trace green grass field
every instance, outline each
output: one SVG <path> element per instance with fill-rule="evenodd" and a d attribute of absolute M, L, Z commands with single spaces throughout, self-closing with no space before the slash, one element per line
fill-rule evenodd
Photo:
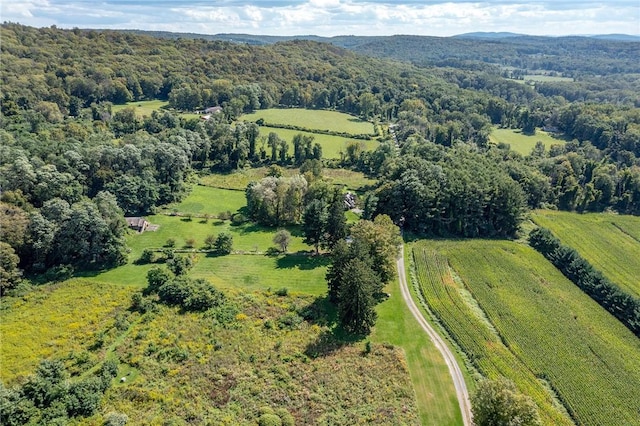
<path fill-rule="evenodd" d="M 346 152 L 346 148 L 349 143 L 362 143 L 365 151 L 373 151 L 380 143 L 374 140 L 361 140 L 339 136 L 312 133 L 295 130 L 279 128 L 264 126 L 260 126 L 260 135 L 266 137 L 272 132 L 276 133 L 281 138 L 285 140 L 289 143 L 289 153 L 292 157 L 295 151 L 292 142 L 295 135 L 302 134 L 306 136 L 310 136 L 314 138 L 314 143 L 319 143 L 322 147 L 322 157 L 329 159 L 341 159 L 341 153 Z M 267 147 L 267 153 L 270 154 L 269 148 Z"/>
<path fill-rule="evenodd" d="M 522 134 L 520 130 L 510 129 L 494 128 L 490 135 L 490 141 L 496 144 L 501 143 L 509 144 L 511 149 L 523 155 L 529 155 L 539 140 L 545 145 L 545 149 L 548 150 L 553 145 L 563 145 L 566 143 L 564 140 L 555 138 L 548 133 L 537 128 L 535 135 L 528 135 Z"/>
<path fill-rule="evenodd" d="M 256 121 L 262 118 L 266 123 L 298 126 L 313 130 L 328 130 L 352 134 L 374 134 L 374 128 L 372 123 L 360 119 L 347 114 L 335 111 L 319 110 L 312 110 L 296 108 L 290 108 L 288 109 L 271 109 L 259 110 L 250 114 L 243 115 L 242 119 L 246 121 Z"/>
<path fill-rule="evenodd" d="M 134 107 L 138 117 L 151 116 L 152 111 L 158 110 L 168 105 L 168 101 L 155 100 L 145 101 L 130 102 L 126 104 L 120 105 L 112 105 L 112 114 L 118 112 L 128 107 Z"/>
<path fill-rule="evenodd" d="M 228 190 L 207 186 L 195 185 L 192 189 L 191 193 L 180 203 L 170 204 L 164 210 L 172 211 L 174 209 L 181 213 L 187 214 L 200 215 L 208 214 L 213 215 L 229 211 L 234 213 L 246 205 L 246 197 L 244 191 L 246 187 L 235 190 Z"/>
<path fill-rule="evenodd" d="M 524 81 L 543 82 L 573 82 L 574 79 L 570 77 L 553 76 L 534 74 L 529 74 L 524 76 Z"/>
<path fill-rule="evenodd" d="M 511 378 L 521 390 L 532 396 L 540 408 L 545 424 L 569 423 L 554 406 L 552 396 L 539 379 L 544 378 L 579 424 L 596 425 L 640 424 L 637 414 L 640 406 L 640 343 L 634 335 L 564 277 L 538 253 L 526 245 L 505 241 L 468 240 L 464 241 L 430 241 L 416 244 L 413 250 L 420 287 L 435 314 L 481 372 L 490 377 L 501 375 Z M 458 283 L 452 269 L 460 279 Z"/>
<path fill-rule="evenodd" d="M 371 341 L 382 343 L 387 342 L 401 347 L 404 351 L 418 402 L 421 424 L 426 425 L 462 425 L 462 419 L 454 387 L 445 362 L 441 355 L 413 317 L 403 300 L 397 279 L 384 290 L 390 294 L 390 298 L 377 307 L 378 319 L 371 337 Z M 470 385 L 472 380 L 467 380 Z"/>
<path fill-rule="evenodd" d="M 244 191 L 250 182 L 259 180 L 267 176 L 268 171 L 268 167 L 260 167 L 237 170 L 227 174 L 212 174 L 200 177 L 200 183 L 203 185 L 218 188 L 239 190 Z M 377 180 L 366 177 L 363 173 L 344 169 L 338 169 L 324 168 L 322 174 L 324 179 L 330 183 L 337 185 L 344 185 L 347 189 L 355 191 L 366 186 L 374 185 Z M 299 168 L 283 168 L 284 176 L 292 176 L 299 173 Z"/>
<path fill-rule="evenodd" d="M 537 225 L 550 229 L 563 243 L 575 249 L 597 269 L 622 289 L 636 297 L 640 297 L 640 217 L 611 214 L 581 214 L 566 212 L 538 210 L 532 215 L 532 219 Z"/>
<path fill-rule="evenodd" d="M 371 339 L 372 354 L 364 355 L 365 343 L 336 340 L 329 321 L 302 323 L 298 329 L 279 329 L 279 318 L 313 302 L 325 306 L 327 257 L 292 253 L 311 249 L 302 242 L 299 228 L 292 227 L 293 240 L 286 255 L 250 254 L 273 247 L 272 239 L 276 230 L 247 223 L 234 227 L 229 221 L 164 215 L 148 216 L 149 222 L 160 225 L 158 231 L 128 234 L 129 264 L 107 271 L 89 272 L 64 283 L 40 286 L 21 298 L 4 299 L 0 315 L 2 380 L 9 384 L 33 372 L 41 358 L 61 358 L 75 377 L 97 368 L 104 359 L 116 357 L 121 361 L 119 375 L 129 378 L 125 384 L 114 381 L 114 387 L 108 391 L 99 414 L 76 424 L 103 424 L 103 414 L 113 410 L 128 414 L 131 424 L 160 424 L 164 421 L 189 418 L 221 424 L 255 424 L 259 408 L 263 406 L 286 407 L 300 424 L 320 421 L 329 424 L 423 424 L 458 425 L 462 420 L 446 365 L 404 306 L 396 282 L 387 289 L 393 296 L 378 306 L 380 320 Z M 197 252 L 190 276 L 205 279 L 229 294 L 240 313 L 234 326 L 216 327 L 208 314 L 190 314 L 163 307 L 157 314 L 141 316 L 128 310 L 133 292 L 146 287 L 146 273 L 154 264 L 139 265 L 134 262 L 145 248 L 161 248 L 170 237 L 176 239 L 176 248 L 182 248 L 187 239 L 194 238 L 199 249 L 207 235 L 225 230 L 234 236 L 234 249 L 248 253 L 218 256 Z M 202 214 L 237 210 L 245 204 L 243 192 L 199 186 L 183 202 L 169 208 L 181 213 Z M 342 171 L 330 174 L 337 181 L 362 185 L 369 181 L 363 176 Z M 286 287 L 290 295 L 283 298 L 272 293 Z"/>

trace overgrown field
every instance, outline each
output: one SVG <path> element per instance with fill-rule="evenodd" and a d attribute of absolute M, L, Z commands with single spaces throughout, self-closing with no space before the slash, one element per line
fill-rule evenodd
<path fill-rule="evenodd" d="M 78 424 L 102 425 L 107 412 L 123 412 L 129 417 L 129 424 L 203 424 L 254 425 L 261 414 L 271 409 L 284 418 L 294 417 L 296 424 L 419 424 L 415 399 L 402 350 L 375 342 L 367 352 L 364 343 L 349 343 L 333 336 L 322 298 L 311 296 L 291 296 L 261 291 L 228 292 L 228 299 L 223 308 L 203 313 L 186 313 L 159 304 L 157 310 L 141 314 L 129 310 L 131 289 L 85 282 L 70 281 L 59 285 L 35 289 L 25 301 L 11 298 L 2 313 L 3 341 L 2 350 L 3 362 L 2 375 L 5 382 L 33 370 L 40 356 L 64 357 L 74 373 L 86 371 L 109 355 L 120 360 L 120 371 L 96 415 Z M 117 345 L 110 345 L 121 335 Z"/>
<path fill-rule="evenodd" d="M 622 325 L 565 278 L 540 255 L 528 246 L 508 241 L 469 240 L 420 242 L 413 246 L 417 283 L 431 310 L 477 368 L 488 377 L 503 375 L 512 379 L 521 390 L 534 398 L 546 424 L 567 423 L 551 400 L 554 393 L 578 424 L 599 425 L 640 424 L 637 414 L 640 406 L 640 342 Z"/>
<path fill-rule="evenodd" d="M 250 114 L 243 115 L 242 119 L 246 121 L 255 121 L 262 119 L 269 124 L 277 124 L 303 127 L 312 130 L 318 130 L 322 131 L 327 130 L 352 134 L 374 134 L 374 128 L 372 123 L 360 119 L 347 114 L 335 111 L 319 110 L 313 110 L 297 108 L 292 108 L 276 109 L 271 109 L 259 110 Z"/>
<path fill-rule="evenodd" d="M 357 139 L 341 136 L 322 134 L 282 128 L 264 126 L 260 126 L 260 136 L 268 137 L 269 133 L 274 132 L 282 139 L 289 143 L 289 155 L 293 157 L 294 151 L 294 147 L 292 142 L 295 135 L 300 134 L 314 138 L 313 143 L 319 143 L 322 148 L 322 157 L 329 159 L 341 159 L 346 152 L 347 145 L 355 143 L 363 145 L 363 151 L 373 151 L 379 145 L 379 141 Z M 266 146 L 267 154 L 270 155 L 270 148 Z"/>
<path fill-rule="evenodd" d="M 37 365 L 42 359 L 55 358 L 64 359 L 70 373 L 77 374 L 90 368 L 102 360 L 104 353 L 103 348 L 115 339 L 120 332 L 118 325 L 122 320 L 122 316 L 127 314 L 127 304 L 122 302 L 129 300 L 134 289 L 117 285 L 100 283 L 89 280 L 75 279 L 62 284 L 47 285 L 18 298 L 3 298 L 0 314 L 0 334 L 2 341 L 0 345 L 0 378 L 5 384 L 9 384 L 34 372 Z"/>
<path fill-rule="evenodd" d="M 500 143 L 508 144 L 512 150 L 524 155 L 530 155 L 538 140 L 544 144 L 546 150 L 548 151 L 552 145 L 563 145 L 566 143 L 564 140 L 555 138 L 548 133 L 537 128 L 535 135 L 525 135 L 519 130 L 499 128 L 494 128 L 490 135 L 490 141 L 497 144 Z"/>
<path fill-rule="evenodd" d="M 597 269 L 604 273 L 606 277 L 623 290 L 636 297 L 640 297 L 640 217 L 610 214 L 583 214 L 555 211 L 540 211 L 535 212 L 532 216 L 534 222 L 538 225 L 549 229 L 560 239 L 562 243 L 575 249 Z"/>

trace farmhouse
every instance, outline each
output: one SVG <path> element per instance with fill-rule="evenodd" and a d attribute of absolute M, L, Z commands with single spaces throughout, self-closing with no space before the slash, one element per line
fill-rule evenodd
<path fill-rule="evenodd" d="M 144 217 L 125 217 L 125 219 L 129 228 L 141 233 L 148 229 L 148 228 L 150 224 L 146 220 Z"/>

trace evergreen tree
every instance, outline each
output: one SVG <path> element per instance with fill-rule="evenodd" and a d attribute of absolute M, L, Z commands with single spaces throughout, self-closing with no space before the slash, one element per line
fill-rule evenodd
<path fill-rule="evenodd" d="M 344 212 L 344 200 L 341 191 L 335 190 L 333 194 L 327 210 L 327 219 L 325 229 L 324 241 L 327 245 L 330 248 L 334 247 L 337 242 L 343 239 L 347 236 L 347 227 L 346 218 Z"/>
<path fill-rule="evenodd" d="M 316 199 L 311 201 L 307 206 L 304 212 L 303 217 L 302 229 L 305 236 L 303 242 L 314 246 L 317 255 L 319 252 L 319 247 L 323 239 L 327 220 L 327 205 L 321 200 Z"/>
<path fill-rule="evenodd" d="M 350 333 L 359 334 L 368 334 L 375 323 L 377 315 L 374 309 L 375 305 L 375 300 L 373 296 L 374 290 L 378 282 L 378 278 L 367 260 L 357 258 L 349 261 L 344 268 L 338 294 L 338 310 L 340 322 L 344 329 Z"/>

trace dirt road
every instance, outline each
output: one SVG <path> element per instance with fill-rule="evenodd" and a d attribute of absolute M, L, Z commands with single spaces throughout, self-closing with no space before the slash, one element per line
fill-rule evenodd
<path fill-rule="evenodd" d="M 448 367 L 453 380 L 462 415 L 464 426 L 473 426 L 471 408 L 468 391 L 461 371 L 453 354 L 445 343 L 425 319 L 413 300 L 409 291 L 406 277 L 404 261 L 404 247 L 401 247 L 400 256 L 397 261 L 397 267 L 402 295 L 406 303 L 413 315 L 443 356 Z"/>

